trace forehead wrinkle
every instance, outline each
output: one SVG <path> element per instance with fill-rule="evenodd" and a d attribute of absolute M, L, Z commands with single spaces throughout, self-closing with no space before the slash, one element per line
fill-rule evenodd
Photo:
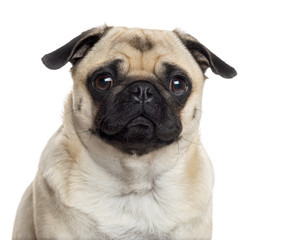
<path fill-rule="evenodd" d="M 97 67 L 91 70 L 93 71 L 89 72 L 87 77 L 89 78 L 90 77 L 97 72 L 108 70 L 110 70 L 112 73 L 117 74 L 118 71 L 120 70 L 123 60 L 119 58 L 114 59 L 110 60 L 104 62 Z"/>
<path fill-rule="evenodd" d="M 135 29 L 127 29 L 120 34 L 116 36 L 115 35 L 114 41 L 117 43 L 125 43 L 130 47 L 134 49 L 143 53 L 151 50 L 155 47 L 155 41 L 152 40 L 151 36 L 152 35 L 145 32 L 147 30 L 141 29 L 137 29 L 133 28 Z"/>
<path fill-rule="evenodd" d="M 142 37 L 138 35 L 134 35 L 128 42 L 129 45 L 133 48 L 134 48 L 142 53 L 147 52 L 153 49 L 154 47 L 154 43 L 150 40 L 148 36 Z"/>
<path fill-rule="evenodd" d="M 140 70 L 150 72 L 156 74 L 159 67 L 159 63 L 161 59 L 165 56 L 168 60 L 172 59 L 172 54 L 176 55 L 175 46 L 171 43 L 176 41 L 175 40 L 170 32 L 166 31 L 160 31 L 140 29 L 123 29 L 123 32 L 113 33 L 111 37 L 112 39 L 112 43 L 110 48 L 108 54 L 109 55 L 117 56 L 117 54 L 121 55 L 126 61 L 121 65 L 125 66 L 128 65 L 127 70 L 132 71 Z M 140 39 L 155 39 L 155 47 L 149 51 L 141 51 L 132 46 L 131 40 L 137 37 Z"/>

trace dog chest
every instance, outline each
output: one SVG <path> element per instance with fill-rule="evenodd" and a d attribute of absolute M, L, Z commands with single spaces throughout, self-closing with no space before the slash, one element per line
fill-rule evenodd
<path fill-rule="evenodd" d="M 186 197 L 186 193 L 183 188 L 184 186 L 177 186 L 174 179 L 171 185 L 162 181 L 149 190 L 143 193 L 139 192 L 134 192 L 119 194 L 119 186 L 113 186 L 113 192 L 103 191 L 77 191 L 72 198 L 71 206 L 88 215 L 91 221 L 94 221 L 98 230 L 113 239 L 174 239 L 175 232 L 179 226 L 186 229 L 185 237 L 189 232 L 191 222 L 196 216 L 200 215 L 200 211 L 196 207 L 195 203 L 189 201 Z M 149 185 L 145 182 L 145 189 Z M 184 231 L 180 229 L 178 231 Z"/>

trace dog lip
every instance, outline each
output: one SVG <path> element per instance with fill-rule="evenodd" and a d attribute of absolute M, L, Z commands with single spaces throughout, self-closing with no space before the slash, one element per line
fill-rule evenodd
<path fill-rule="evenodd" d="M 118 129 L 117 127 L 116 131 L 106 131 L 102 128 L 98 128 L 97 133 L 98 131 L 99 136 L 113 146 L 118 148 L 122 151 L 129 154 L 134 154 L 142 155 L 150 152 L 156 149 L 170 144 L 178 138 L 172 132 L 167 134 L 163 133 L 162 129 L 171 129 L 171 124 L 162 124 L 158 125 L 158 123 L 151 119 L 150 119 L 142 113 L 135 116 L 125 123 Z"/>
<path fill-rule="evenodd" d="M 148 126 L 149 124 L 153 125 L 153 122 L 149 119 L 141 115 L 142 116 L 139 116 L 129 121 L 126 125 L 126 127 L 133 127 L 139 125 L 144 125 Z"/>
<path fill-rule="evenodd" d="M 100 131 L 109 136 L 117 134 L 125 129 L 132 128 L 130 127 L 135 127 L 140 125 L 141 127 L 145 126 L 144 127 L 154 128 L 155 124 L 153 121 L 146 117 L 142 115 L 136 116 L 128 121 L 123 125 L 122 125 L 118 128 L 114 129 L 110 129 L 103 127 L 99 127 L 98 129 L 99 133 Z"/>
<path fill-rule="evenodd" d="M 123 133 L 126 138 L 129 141 L 136 144 L 140 143 L 144 143 L 144 144 L 154 138 L 155 138 L 155 134 L 154 125 L 151 121 L 147 119 L 142 116 L 139 116 L 128 123 L 124 128 Z"/>

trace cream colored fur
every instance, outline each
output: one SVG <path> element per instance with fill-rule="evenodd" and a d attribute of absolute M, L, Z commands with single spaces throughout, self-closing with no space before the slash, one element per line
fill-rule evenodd
<path fill-rule="evenodd" d="M 92 49 L 72 71 L 74 82 L 73 90 L 66 102 L 65 106 L 63 126 L 52 136 L 42 154 L 36 178 L 26 192 L 19 207 L 12 239 L 117 239 L 122 240 L 141 239 L 209 240 L 211 237 L 213 172 L 211 163 L 199 139 L 198 129 L 201 112 L 201 100 L 204 81 L 204 76 L 200 68 L 192 56 L 173 32 L 166 31 L 113 28 Z M 125 154 L 86 131 L 92 124 L 97 111 L 87 90 L 85 82 L 88 73 L 105 62 L 114 59 L 123 59 L 123 70 L 132 76 L 150 76 L 160 71 L 162 61 L 173 62 L 186 70 L 192 81 L 192 92 L 180 116 L 183 128 L 180 140 L 160 149 L 141 156 Z M 142 53 L 130 47 L 127 42 L 134 34 L 148 37 L 155 42 L 155 48 L 148 52 Z M 82 102 L 81 111 L 77 111 L 77 105 Z"/>

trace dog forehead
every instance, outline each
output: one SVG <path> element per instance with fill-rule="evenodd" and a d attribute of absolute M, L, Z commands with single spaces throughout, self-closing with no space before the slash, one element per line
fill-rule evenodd
<path fill-rule="evenodd" d="M 168 43 L 168 45 L 172 45 L 174 32 L 162 30 L 147 29 L 135 28 L 128 28 L 116 27 L 107 33 L 110 37 L 111 42 L 115 44 L 125 44 L 137 50 L 142 52 L 146 52 L 154 49 L 162 44 Z"/>
<path fill-rule="evenodd" d="M 130 47 L 141 52 L 141 53 L 150 51 L 154 49 L 157 41 L 158 40 L 151 37 L 151 36 L 154 30 L 138 29 L 125 29 L 117 38 L 114 42 L 117 43 L 127 44 Z"/>
<path fill-rule="evenodd" d="M 98 67 L 118 59 L 123 60 L 121 61 L 124 72 L 149 75 L 150 74 L 155 74 L 162 70 L 163 63 L 173 63 L 188 71 L 189 75 L 191 75 L 192 69 L 197 69 L 195 60 L 173 31 L 134 28 L 114 27 L 108 31 L 98 44 L 95 44 L 93 47 L 81 62 L 81 67 L 75 72 L 80 72 L 85 75 L 91 73 Z"/>
<path fill-rule="evenodd" d="M 129 72 L 140 70 L 148 72 L 154 72 L 157 63 L 161 56 L 165 56 L 169 50 L 172 46 L 174 41 L 168 32 L 164 31 L 155 30 L 141 29 L 136 28 L 134 29 L 113 29 L 118 34 L 114 34 L 110 42 L 112 44 L 110 52 L 112 56 L 117 56 L 122 55 L 125 63 L 128 67 Z"/>

